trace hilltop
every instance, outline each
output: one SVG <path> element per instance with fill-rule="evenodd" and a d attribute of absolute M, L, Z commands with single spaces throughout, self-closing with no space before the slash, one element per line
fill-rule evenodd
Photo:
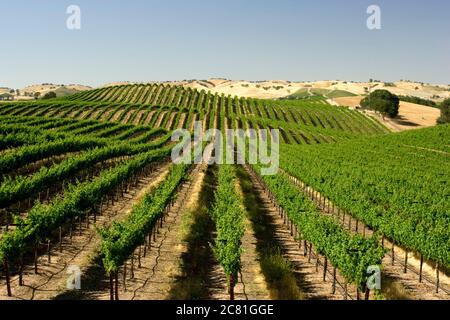
<path fill-rule="evenodd" d="M 404 80 L 391 83 L 378 81 L 371 82 L 335 81 L 293 82 L 280 80 L 262 81 L 254 82 L 250 81 L 230 80 L 222 78 L 213 78 L 206 80 L 187 80 L 172 82 L 162 82 L 171 85 L 177 85 L 189 88 L 208 91 L 220 94 L 250 98 L 271 99 L 289 98 L 293 99 L 304 98 L 316 95 L 324 96 L 330 104 L 355 108 L 368 92 L 379 89 L 384 89 L 400 96 L 413 96 L 439 103 L 450 96 L 450 85 L 432 84 Z M 400 113 L 398 119 L 383 119 L 374 115 L 381 122 L 392 130 L 397 131 L 428 127 L 435 125 L 440 113 L 439 109 L 402 101 L 400 107 Z M 103 86 L 105 87 L 129 84 L 134 82 L 116 82 Z"/>
<path fill-rule="evenodd" d="M 212 78 L 205 80 L 196 80 L 168 81 L 160 82 L 151 80 L 148 84 L 164 84 L 200 90 L 204 90 L 208 92 L 240 97 L 266 99 L 301 99 L 317 95 L 322 96 L 331 104 L 355 108 L 368 92 L 379 89 L 384 89 L 400 96 L 410 96 L 417 97 L 438 103 L 450 97 L 450 85 L 434 84 L 404 80 L 393 82 L 384 82 L 375 80 L 373 83 L 336 80 L 327 80 L 308 82 L 294 82 L 282 80 L 253 81 L 237 80 L 231 80 L 223 78 Z M 399 118 L 394 120 L 386 119 L 378 119 L 393 131 L 398 131 L 433 126 L 440 114 L 438 109 L 403 101 L 401 101 Z M 68 85 L 44 83 L 36 85 L 31 85 L 19 90 L 20 95 L 15 91 L 14 100 L 29 100 L 34 99 L 34 95 L 37 91 L 41 97 L 52 90 L 60 97 L 92 89 L 87 85 L 73 84 Z M 104 88 L 122 85 L 138 84 L 137 82 L 125 81 L 120 81 L 103 85 L 98 88 Z M 0 93 L 11 92 L 11 88 L 1 87 Z"/>
<path fill-rule="evenodd" d="M 395 82 L 388 82 L 376 81 L 371 83 L 367 82 L 359 82 L 339 80 L 329 80 L 294 82 L 282 80 L 249 81 L 243 80 L 231 80 L 223 78 L 212 78 L 205 80 L 198 80 L 198 79 L 175 81 L 149 81 L 144 83 L 160 83 L 176 85 L 228 95 L 243 97 L 267 99 L 277 99 L 292 96 L 301 96 L 313 94 L 320 94 L 331 99 L 336 98 L 366 95 L 369 90 L 385 89 L 397 95 L 408 96 L 413 96 L 438 102 L 450 97 L 450 85 L 440 84 L 432 84 L 420 82 L 403 80 Z M 59 96 L 63 96 L 81 91 L 90 90 L 92 87 L 80 84 L 71 84 L 67 85 L 61 84 L 44 83 L 42 84 L 35 84 L 19 89 L 20 96 L 15 99 L 29 99 L 38 91 L 41 96 L 50 91 L 56 91 Z M 121 85 L 132 84 L 137 84 L 142 82 L 124 81 L 118 81 L 99 86 L 99 88 Z M 9 92 L 12 88 L 0 87 L 0 93 Z"/>
<path fill-rule="evenodd" d="M 387 82 L 377 81 L 371 83 L 367 82 L 358 82 L 338 80 L 327 80 L 307 82 L 294 82 L 282 80 L 253 81 L 239 80 L 230 80 L 222 78 L 212 78 L 205 80 L 191 80 L 156 82 L 148 82 L 151 83 L 163 83 L 183 86 L 202 90 L 202 89 L 216 93 L 236 96 L 267 99 L 277 99 L 287 97 L 299 93 L 317 90 L 322 94 L 331 98 L 368 94 L 368 90 L 385 89 L 397 95 L 410 96 L 414 96 L 439 102 L 450 97 L 450 86 L 442 84 L 432 84 L 420 82 L 408 81 Z M 115 82 L 104 85 L 103 87 L 113 86 L 125 84 L 134 84 L 138 82 Z"/>
<path fill-rule="evenodd" d="M 89 86 L 78 84 L 69 84 L 67 85 L 63 84 L 44 83 L 40 84 L 35 84 L 27 86 L 23 88 L 16 89 L 8 88 L 4 87 L 0 88 L 0 94 L 5 92 L 9 92 L 14 89 L 14 100 L 30 100 L 34 99 L 34 95 L 38 92 L 41 97 L 47 93 L 51 91 L 55 92 L 58 97 L 62 97 L 73 94 L 78 92 L 93 89 Z"/>

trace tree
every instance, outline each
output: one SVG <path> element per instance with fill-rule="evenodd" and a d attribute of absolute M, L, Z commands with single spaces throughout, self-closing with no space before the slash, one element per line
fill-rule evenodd
<path fill-rule="evenodd" d="M 12 88 L 10 91 L 10 94 L 14 94 L 15 92 L 14 88 L 13 90 Z"/>
<path fill-rule="evenodd" d="M 43 99 L 52 99 L 57 97 L 56 93 L 54 91 L 50 91 L 46 93 L 42 98 Z"/>
<path fill-rule="evenodd" d="M 39 97 L 40 96 L 40 92 L 35 92 L 34 94 L 34 98 L 37 100 Z"/>
<path fill-rule="evenodd" d="M 439 119 L 438 118 L 438 123 L 441 124 L 450 123 L 450 98 L 443 101 L 440 106 L 441 111 L 441 115 Z"/>
<path fill-rule="evenodd" d="M 20 96 L 20 90 L 18 89 L 16 89 L 16 95 L 19 96 Z"/>
<path fill-rule="evenodd" d="M 367 97 L 361 101 L 361 107 L 379 112 L 384 116 L 388 116 L 392 118 L 396 117 L 398 115 L 399 105 L 400 100 L 397 96 L 393 94 L 386 90 L 376 90 Z"/>

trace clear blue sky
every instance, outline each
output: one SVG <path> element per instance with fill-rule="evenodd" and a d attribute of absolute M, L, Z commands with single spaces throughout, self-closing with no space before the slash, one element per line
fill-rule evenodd
<path fill-rule="evenodd" d="M 2 32 L 0 48 L 0 86 L 19 88 L 29 84 L 46 82 L 61 83 L 81 83 L 95 86 L 114 81 L 135 81 L 201 79 L 212 77 L 253 80 L 282 79 L 294 81 L 332 79 L 363 81 L 372 78 L 388 81 L 407 79 L 436 83 L 450 83 L 450 0 L 224 0 L 38 0 L 10 0 L 2 2 L 0 25 Z M 71 4 L 78 4 L 82 11 L 82 28 L 78 32 L 66 29 L 66 8 Z M 382 12 L 382 30 L 372 32 L 366 28 L 367 7 L 372 4 L 380 5 Z"/>

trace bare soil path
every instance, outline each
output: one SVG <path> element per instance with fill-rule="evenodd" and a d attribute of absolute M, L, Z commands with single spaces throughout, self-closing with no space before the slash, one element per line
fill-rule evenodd
<path fill-rule="evenodd" d="M 178 124 L 177 129 L 180 129 L 184 128 L 184 124 L 186 119 L 187 114 L 183 112 L 180 117 Z"/>
<path fill-rule="evenodd" d="M 159 128 L 160 127 L 163 120 L 166 115 L 167 115 L 168 111 L 164 111 L 160 113 L 157 120 L 155 124 L 155 128 Z"/>
<path fill-rule="evenodd" d="M 144 114 L 147 110 L 143 109 L 141 110 L 139 110 L 138 113 L 133 121 L 133 125 L 139 125 L 139 124 L 141 121 Z"/>
<path fill-rule="evenodd" d="M 121 122 L 124 124 L 128 124 L 130 118 L 135 111 L 136 113 L 136 110 L 134 109 L 130 109 L 127 113 L 124 118 Z"/>
<path fill-rule="evenodd" d="M 148 115 L 143 124 L 144 126 L 148 126 L 151 121 L 152 120 L 154 115 L 156 112 L 156 110 L 151 110 L 153 111 L 150 111 Z"/>
<path fill-rule="evenodd" d="M 262 272 L 260 264 L 260 256 L 257 251 L 257 239 L 251 223 L 249 219 L 245 218 L 244 222 L 245 232 L 242 241 L 242 245 L 243 251 L 241 255 L 241 271 L 239 275 L 239 280 L 235 288 L 235 298 L 238 300 L 270 300 L 270 295 L 265 278 Z M 237 187 L 239 193 L 244 197 L 244 195 L 240 183 Z"/>
<path fill-rule="evenodd" d="M 174 204 L 170 209 L 166 217 L 162 228 L 159 228 L 156 240 L 151 243 L 151 247 L 145 258 L 141 259 L 141 268 L 135 269 L 134 278 L 127 280 L 127 292 L 123 293 L 124 299 L 137 300 L 161 300 L 168 299 L 175 280 L 181 273 L 181 267 L 182 255 L 187 252 L 188 243 L 182 239 L 183 228 L 182 217 L 188 210 L 192 210 L 195 206 L 201 190 L 205 174 L 206 166 L 201 165 L 197 165 L 193 170 L 190 181 L 184 184 Z"/>
<path fill-rule="evenodd" d="M 176 112 L 172 112 L 168 121 L 165 127 L 166 130 L 172 130 L 173 123 L 175 118 L 177 115 L 177 113 Z"/>

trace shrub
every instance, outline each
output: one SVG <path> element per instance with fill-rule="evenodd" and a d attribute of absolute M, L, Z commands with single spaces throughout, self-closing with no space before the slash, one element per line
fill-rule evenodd
<path fill-rule="evenodd" d="M 441 111 L 441 115 L 439 119 L 438 118 L 438 123 L 441 124 L 450 123 L 450 99 L 447 99 L 443 101 L 440 106 Z"/>
<path fill-rule="evenodd" d="M 57 97 L 56 93 L 52 91 L 48 92 L 41 98 L 44 99 L 52 99 Z"/>

